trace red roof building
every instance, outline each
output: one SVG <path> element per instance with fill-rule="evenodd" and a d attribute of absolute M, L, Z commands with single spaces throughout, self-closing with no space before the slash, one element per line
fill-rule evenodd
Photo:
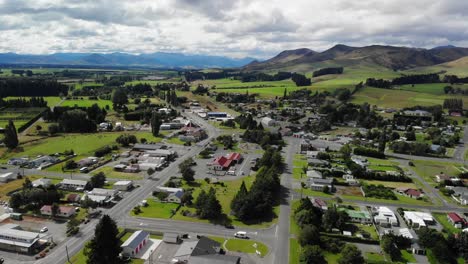
<path fill-rule="evenodd" d="M 225 170 L 229 169 L 230 166 L 237 164 L 241 162 L 243 158 L 241 154 L 237 153 L 231 153 L 226 156 L 222 156 L 215 158 L 212 162 L 208 164 L 209 168 L 216 171 Z"/>
<path fill-rule="evenodd" d="M 422 197 L 423 195 L 421 191 L 414 189 L 408 189 L 404 192 L 408 197 L 413 198 L 417 198 L 415 199 Z"/>
<path fill-rule="evenodd" d="M 75 207 L 67 206 L 59 206 L 56 216 L 65 217 L 69 217 L 73 216 L 76 212 L 76 211 Z M 52 206 L 50 205 L 44 205 L 40 210 L 41 214 L 51 216 L 52 214 Z"/>
<path fill-rule="evenodd" d="M 456 213 L 452 212 L 447 214 L 448 218 L 449 221 L 457 228 L 464 228 L 467 224 L 466 220 Z"/>

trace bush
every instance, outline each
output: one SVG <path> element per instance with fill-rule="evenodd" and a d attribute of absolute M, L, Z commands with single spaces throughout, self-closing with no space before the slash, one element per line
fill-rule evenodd
<path fill-rule="evenodd" d="M 95 151 L 95 156 L 98 157 L 102 157 L 112 152 L 112 148 L 109 146 L 105 146 L 100 148 Z"/>
<path fill-rule="evenodd" d="M 368 148 L 360 147 L 358 147 L 354 149 L 354 154 L 359 155 L 371 157 L 382 159 L 385 159 L 385 154 L 376 150 Z"/>

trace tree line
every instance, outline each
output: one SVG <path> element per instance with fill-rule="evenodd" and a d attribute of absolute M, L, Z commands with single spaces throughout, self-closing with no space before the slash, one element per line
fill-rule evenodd
<path fill-rule="evenodd" d="M 40 107 L 47 107 L 47 101 L 45 101 L 43 97 L 32 97 L 30 98 L 21 98 L 4 100 L 0 98 L 0 107 L 19 108 Z"/>
<path fill-rule="evenodd" d="M 419 74 L 417 75 L 410 75 L 399 77 L 392 80 L 386 80 L 382 79 L 368 78 L 366 81 L 366 85 L 372 87 L 389 89 L 393 86 L 398 85 L 419 84 L 432 83 L 439 83 L 441 82 L 440 78 L 438 74 Z"/>
<path fill-rule="evenodd" d="M 9 78 L 7 79 L 0 79 L 0 98 L 11 96 L 20 97 L 45 96 L 54 96 L 67 95 L 68 91 L 68 86 L 57 82 L 56 80 L 44 79 L 38 79 L 16 78 Z"/>
<path fill-rule="evenodd" d="M 344 68 L 342 67 L 330 67 L 328 68 L 323 68 L 313 72 L 313 77 L 316 77 L 324 75 L 335 74 L 342 74 L 344 70 Z"/>

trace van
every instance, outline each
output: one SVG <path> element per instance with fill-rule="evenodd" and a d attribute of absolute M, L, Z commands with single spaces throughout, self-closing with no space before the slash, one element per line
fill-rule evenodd
<path fill-rule="evenodd" d="M 248 239 L 247 232 L 243 231 L 239 231 L 234 234 L 234 235 L 236 238 L 247 239 Z"/>

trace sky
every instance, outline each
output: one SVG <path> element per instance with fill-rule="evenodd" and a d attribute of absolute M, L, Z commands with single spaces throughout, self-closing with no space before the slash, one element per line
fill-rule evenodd
<path fill-rule="evenodd" d="M 239 0 L 0 0 L 0 52 L 13 52 L 25 54 L 46 54 L 62 52 L 126 52 L 130 53 L 177 52 L 190 54 L 223 55 L 231 57 L 246 57 L 267 58 L 287 49 L 308 48 L 317 51 L 323 51 L 339 43 L 354 46 L 381 44 L 429 48 L 448 44 L 468 47 L 468 0 L 361 0 L 357 1 L 343 0 Z"/>

